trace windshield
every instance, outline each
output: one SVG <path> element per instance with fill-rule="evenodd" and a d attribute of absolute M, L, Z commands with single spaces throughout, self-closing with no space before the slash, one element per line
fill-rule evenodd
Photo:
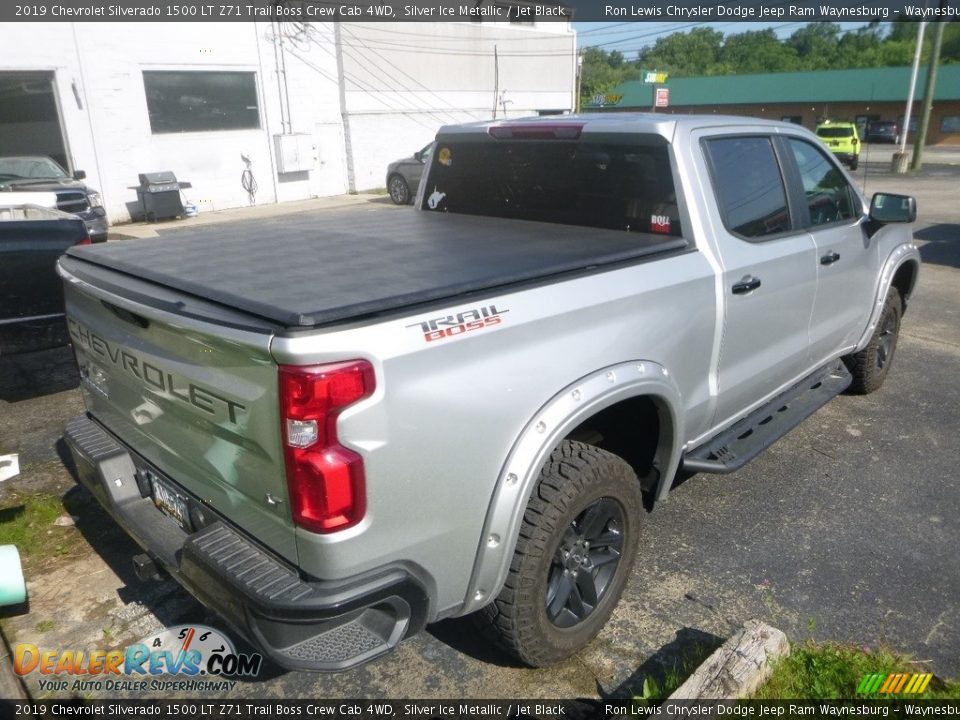
<path fill-rule="evenodd" d="M 682 235 L 667 142 L 659 136 L 633 136 L 629 139 L 537 140 L 492 139 L 486 136 L 467 139 L 439 138 L 424 195 L 424 210 L 528 220 L 678 236 Z"/>
<path fill-rule="evenodd" d="M 0 159 L 0 180 L 33 179 L 59 179 L 68 177 L 67 172 L 51 159 L 40 157 L 9 157 Z"/>
<path fill-rule="evenodd" d="M 819 137 L 838 138 L 852 137 L 854 133 L 852 127 L 823 127 L 817 129 L 816 133 Z"/>

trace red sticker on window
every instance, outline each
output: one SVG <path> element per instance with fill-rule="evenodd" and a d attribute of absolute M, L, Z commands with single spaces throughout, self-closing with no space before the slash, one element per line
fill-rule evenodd
<path fill-rule="evenodd" d="M 669 216 L 659 215 L 651 215 L 650 224 L 650 231 L 654 233 L 661 233 L 670 234 L 671 230 L 671 222 Z"/>

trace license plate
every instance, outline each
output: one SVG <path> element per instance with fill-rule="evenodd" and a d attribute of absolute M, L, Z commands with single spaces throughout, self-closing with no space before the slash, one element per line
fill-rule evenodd
<path fill-rule="evenodd" d="M 184 498 L 158 478 L 153 477 L 153 501 L 158 508 L 177 522 L 181 527 L 185 526 L 188 516 L 186 499 Z"/>

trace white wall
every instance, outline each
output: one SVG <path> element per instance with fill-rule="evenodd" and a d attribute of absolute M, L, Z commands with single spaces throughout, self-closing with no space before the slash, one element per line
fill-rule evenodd
<path fill-rule="evenodd" d="M 168 169 L 194 186 L 184 194 L 204 211 L 243 206 L 250 200 L 240 181 L 244 166 L 240 154 L 249 156 L 258 185 L 257 204 L 347 192 L 349 169 L 353 171 L 355 190 L 384 186 L 387 163 L 423 147 L 443 124 L 491 118 L 495 98 L 505 99 L 508 116 L 535 114 L 538 110 L 571 109 L 575 84 L 575 37 L 567 24 L 547 23 L 534 27 L 497 23 L 344 23 L 340 25 L 343 86 L 338 83 L 339 69 L 333 23 L 11 23 L 0 27 L 0 70 L 52 70 L 73 168 L 86 170 L 89 183 L 101 190 L 111 222 L 124 222 L 136 208 L 138 173 Z M 252 130 L 152 134 L 142 79 L 144 70 L 223 70 L 255 72 L 257 77 L 261 128 Z M 309 172 L 277 174 L 273 135 L 285 132 L 306 133 L 316 147 Z"/>
<path fill-rule="evenodd" d="M 442 125 L 492 119 L 495 99 L 506 101 L 506 116 L 529 116 L 543 110 L 571 110 L 574 104 L 576 39 L 567 23 L 541 23 L 534 27 L 505 23 L 353 23 L 341 25 L 345 100 L 354 156 L 355 187 L 360 190 L 384 186 L 386 166 L 392 160 L 408 156 L 431 140 Z M 498 102 L 497 117 L 503 117 L 503 106 Z"/>

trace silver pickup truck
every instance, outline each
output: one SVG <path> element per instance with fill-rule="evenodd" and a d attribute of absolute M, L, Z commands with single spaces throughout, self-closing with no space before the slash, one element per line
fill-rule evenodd
<path fill-rule="evenodd" d="M 442 128 L 413 211 L 329 213 L 318 228 L 312 216 L 294 215 L 151 240 L 72 249 L 59 263 L 87 410 L 66 427 L 79 479 L 146 551 L 135 559 L 143 578 L 164 569 L 282 667 L 334 671 L 369 661 L 435 620 L 471 614 L 492 639 L 531 666 L 558 662 L 590 642 L 611 615 L 631 570 L 644 517 L 643 496 L 663 501 L 678 474 L 734 472 L 838 393 L 876 391 L 889 370 L 904 309 L 917 279 L 920 258 L 910 235 L 916 210 L 913 198 L 877 193 L 869 204 L 814 134 L 794 125 L 739 118 L 610 114 L 494 122 Z"/>

